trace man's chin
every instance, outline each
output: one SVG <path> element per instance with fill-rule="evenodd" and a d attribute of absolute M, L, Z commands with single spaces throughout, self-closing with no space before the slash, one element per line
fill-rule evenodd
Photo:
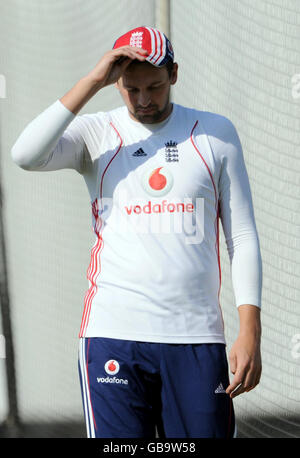
<path fill-rule="evenodd" d="M 135 114 L 134 112 L 134 116 L 139 122 L 147 124 L 158 123 L 161 116 L 161 113 L 157 112 L 147 114 L 147 113 L 136 112 Z"/>
<path fill-rule="evenodd" d="M 151 124 L 157 122 L 153 117 L 154 116 L 148 115 L 137 115 L 136 118 L 139 122 L 146 124 Z"/>

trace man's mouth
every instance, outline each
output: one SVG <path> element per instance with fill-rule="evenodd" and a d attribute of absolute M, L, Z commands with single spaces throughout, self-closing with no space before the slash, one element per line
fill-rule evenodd
<path fill-rule="evenodd" d="M 155 109 L 152 107 L 148 107 L 150 108 L 141 108 L 137 109 L 137 112 L 145 113 L 149 113 Z"/>

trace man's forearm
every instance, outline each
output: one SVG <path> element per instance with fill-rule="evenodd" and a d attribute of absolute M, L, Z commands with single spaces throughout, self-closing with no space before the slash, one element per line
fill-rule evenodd
<path fill-rule="evenodd" d="M 72 89 L 69 90 L 64 96 L 59 99 L 62 104 L 67 108 L 74 114 L 76 115 L 87 102 L 101 89 L 102 85 L 98 82 L 93 79 L 89 74 L 79 80 Z"/>
<path fill-rule="evenodd" d="M 238 307 L 239 316 L 240 324 L 240 334 L 246 335 L 250 333 L 250 334 L 254 335 L 259 340 L 261 336 L 261 327 L 260 308 L 254 305 L 248 304 L 243 304 Z"/>

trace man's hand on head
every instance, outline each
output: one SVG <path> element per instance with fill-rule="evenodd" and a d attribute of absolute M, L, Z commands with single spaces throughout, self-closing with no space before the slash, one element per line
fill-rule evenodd
<path fill-rule="evenodd" d="M 110 85 L 118 81 L 128 66 L 132 61 L 137 59 L 141 62 L 145 62 L 148 52 L 144 49 L 131 46 L 124 46 L 119 48 L 111 50 L 105 53 L 95 67 L 87 76 L 91 78 L 102 87 Z"/>

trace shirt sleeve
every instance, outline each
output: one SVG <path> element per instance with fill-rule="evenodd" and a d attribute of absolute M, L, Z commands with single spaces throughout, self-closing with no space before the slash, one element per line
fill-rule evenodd
<path fill-rule="evenodd" d="M 77 116 L 69 110 L 58 100 L 57 100 L 27 125 L 18 138 L 11 151 L 12 159 L 17 165 L 26 170 L 35 171 L 52 171 L 67 168 L 74 169 L 82 173 L 89 153 L 80 128 L 82 123 L 80 119 L 90 115 Z"/>
<path fill-rule="evenodd" d="M 251 191 L 240 140 L 234 125 L 225 117 L 226 135 L 224 133 L 222 146 L 220 151 L 221 159 L 221 168 L 219 178 L 219 212 L 231 265 L 231 271 L 233 288 L 237 307 L 243 304 L 251 304 L 261 308 L 262 276 L 262 263 L 259 240 L 255 220 Z"/>

